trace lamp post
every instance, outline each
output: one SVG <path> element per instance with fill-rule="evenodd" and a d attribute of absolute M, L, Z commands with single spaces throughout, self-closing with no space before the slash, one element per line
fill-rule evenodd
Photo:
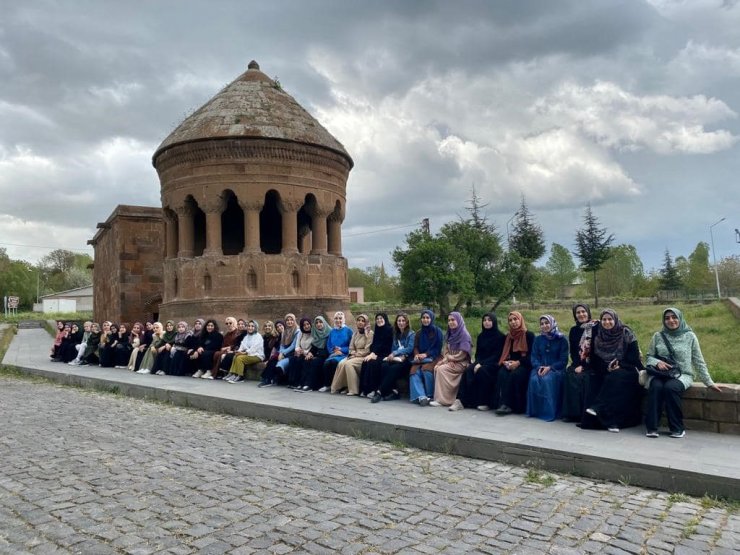
<path fill-rule="evenodd" d="M 716 257 L 716 253 L 714 244 L 713 239 L 713 227 L 724 221 L 727 217 L 723 217 L 713 224 L 709 226 L 710 232 L 710 237 L 711 241 L 715 275 L 718 299 L 721 299 L 721 295 L 717 264 Z"/>

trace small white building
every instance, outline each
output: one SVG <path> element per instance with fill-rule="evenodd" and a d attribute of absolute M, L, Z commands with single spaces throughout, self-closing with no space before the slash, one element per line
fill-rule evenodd
<path fill-rule="evenodd" d="M 350 303 L 357 303 L 362 304 L 365 302 L 364 297 L 364 287 L 349 287 Z"/>
<path fill-rule="evenodd" d="M 33 308 L 34 312 L 52 313 L 61 312 L 85 312 L 92 311 L 93 307 L 93 286 L 90 285 L 59 292 L 48 294 L 40 297 L 41 302 L 35 303 Z"/>

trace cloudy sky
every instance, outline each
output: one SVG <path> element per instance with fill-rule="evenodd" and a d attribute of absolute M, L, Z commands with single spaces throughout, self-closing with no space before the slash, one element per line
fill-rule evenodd
<path fill-rule="evenodd" d="M 0 0 L 0 244 L 11 257 L 35 261 L 55 247 L 93 254 L 86 242 L 117 204 L 159 205 L 159 184 L 150 156 L 177 124 L 245 70 L 253 58 L 343 143 L 356 162 L 349 180 L 344 250 L 351 266 L 390 265 L 390 252 L 416 223 L 428 216 L 434 229 L 461 214 L 474 185 L 503 236 L 523 193 L 548 240 L 571 248 L 587 201 L 620 243 L 634 244 L 648 269 L 660 266 L 665 247 L 674 255 L 688 255 L 699 241 L 709 241 L 709 225 L 726 216 L 714 229 L 717 258 L 740 253 L 734 232 L 740 225 L 740 5 L 736 0 L 560 1 L 458 1 L 274 0 L 270 2 L 170 0 L 146 1 L 79 0 L 27 2 Z"/>

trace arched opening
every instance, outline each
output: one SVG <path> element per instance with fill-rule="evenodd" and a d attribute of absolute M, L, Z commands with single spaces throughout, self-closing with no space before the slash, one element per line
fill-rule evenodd
<path fill-rule="evenodd" d="M 278 191 L 271 190 L 266 193 L 264 206 L 260 213 L 260 250 L 267 254 L 280 254 L 282 247 L 282 216 L 278 207 L 280 197 Z"/>
<path fill-rule="evenodd" d="M 243 251 L 245 242 L 244 231 L 244 213 L 238 202 L 235 194 L 230 190 L 225 190 L 223 196 L 225 203 L 225 208 L 221 215 L 221 227 L 222 231 L 221 238 L 223 255 L 236 255 Z"/>
<path fill-rule="evenodd" d="M 193 221 L 193 256 L 202 256 L 206 245 L 206 219 L 205 214 L 198 204 L 192 196 L 188 196 L 185 203 L 188 204 L 191 210 Z"/>
<path fill-rule="evenodd" d="M 166 258 L 172 258 L 176 257 L 179 250 L 179 224 L 177 215 L 170 207 L 163 207 L 163 213 L 166 227 L 165 240 L 166 241 L 165 254 Z"/>

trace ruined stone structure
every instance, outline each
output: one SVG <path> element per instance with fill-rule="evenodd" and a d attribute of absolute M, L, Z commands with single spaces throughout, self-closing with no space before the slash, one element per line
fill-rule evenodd
<path fill-rule="evenodd" d="M 95 238 L 96 319 L 100 313 L 98 303 L 108 303 L 111 295 L 139 304 L 133 311 L 122 305 L 120 314 L 132 312 L 148 316 L 143 304 L 161 296 L 158 313 L 159 319 L 246 314 L 260 319 L 280 317 L 289 310 L 299 314 L 329 313 L 348 307 L 347 262 L 342 256 L 341 229 L 346 207 L 346 180 L 354 163 L 342 145 L 253 61 L 248 70 L 180 124 L 157 148 L 152 161 L 160 177 L 163 229 L 160 263 L 163 281 L 157 288 L 142 292 L 143 284 L 132 278 L 103 243 L 100 231 Z M 122 268 L 115 279 L 121 283 L 98 296 L 98 270 L 102 266 Z M 116 221 L 105 222 L 115 227 Z"/>

